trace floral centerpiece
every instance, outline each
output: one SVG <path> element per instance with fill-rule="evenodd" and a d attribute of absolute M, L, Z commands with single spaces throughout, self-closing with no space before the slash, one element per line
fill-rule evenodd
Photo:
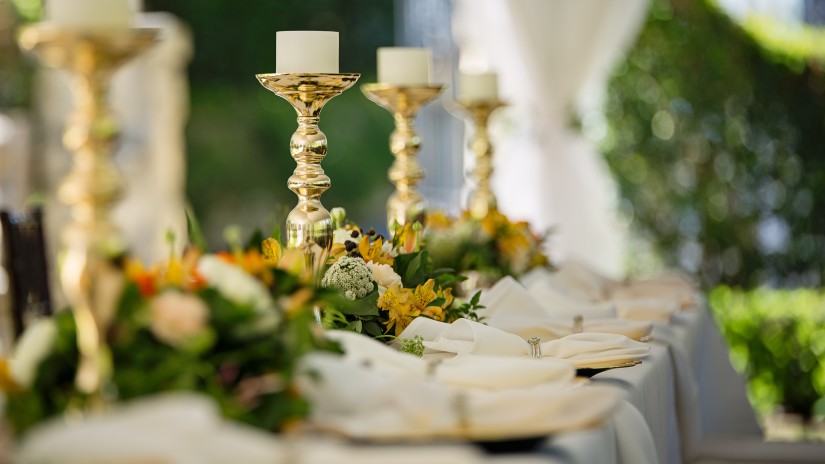
<path fill-rule="evenodd" d="M 312 306 L 340 300 L 334 292 L 316 288 L 303 273 L 304 255 L 297 250 L 282 251 L 278 244 L 269 242 L 269 257 L 264 257 L 261 246 L 216 254 L 203 254 L 193 249 L 178 258 L 174 257 L 162 265 L 147 269 L 137 262 L 125 259 L 119 266 L 123 282 L 116 315 L 105 337 L 114 368 L 105 393 L 122 400 L 173 390 L 191 390 L 204 393 L 215 399 L 226 416 L 272 431 L 277 431 L 305 414 L 308 406 L 292 387 L 293 366 L 296 359 L 308 351 L 320 348 L 335 349 L 317 336 Z M 10 359 L 0 359 L 0 387 L 6 395 L 5 419 L 18 434 L 44 419 L 74 409 L 82 408 L 89 399 L 76 390 L 74 382 L 79 358 L 73 314 L 68 310 L 34 324 L 23 335 Z"/>
<path fill-rule="evenodd" d="M 517 277 L 536 267 L 549 266 L 549 260 L 542 250 L 545 238 L 532 232 L 527 222 L 513 222 L 496 209 L 492 209 L 483 219 L 478 219 L 465 212 L 459 218 L 452 218 L 441 212 L 431 212 L 427 217 L 427 229 L 426 239 L 432 259 L 436 266 L 452 268 L 461 273 L 477 272 L 487 280 L 494 281 L 506 275 Z"/>
<path fill-rule="evenodd" d="M 347 299 L 346 303 L 324 308 L 323 325 L 328 328 L 351 330 L 381 339 L 394 339 L 417 317 L 427 317 L 435 320 L 449 322 L 463 317 L 478 320 L 475 310 L 479 308 L 479 293 L 466 302 L 456 299 L 453 294 L 453 286 L 465 279 L 449 269 L 435 267 L 430 255 L 423 245 L 421 223 L 398 226 L 390 240 L 370 229 L 366 231 L 346 222 L 345 213 L 341 208 L 335 208 L 332 213 L 335 223 L 334 242 L 321 283 L 322 287 L 336 290 Z"/>

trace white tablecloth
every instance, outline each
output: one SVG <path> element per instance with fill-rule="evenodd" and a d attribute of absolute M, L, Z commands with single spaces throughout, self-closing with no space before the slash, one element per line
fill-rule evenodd
<path fill-rule="evenodd" d="M 746 398 L 744 383 L 731 367 L 725 346 L 707 311 L 698 310 L 678 314 L 670 324 L 655 327 L 650 356 L 637 366 L 606 371 L 594 376 L 592 382 L 612 384 L 625 391 L 628 404 L 639 412 L 647 426 L 647 430 L 635 430 L 628 434 L 616 429 L 621 423 L 612 422 L 596 430 L 552 437 L 541 452 L 551 462 L 578 463 L 631 463 L 622 457 L 622 448 L 654 446 L 656 459 L 662 463 L 678 463 L 690 461 L 700 452 L 704 438 L 711 436 L 746 436 L 758 439 L 761 435 L 755 416 Z M 652 443 L 645 441 L 652 436 Z"/>

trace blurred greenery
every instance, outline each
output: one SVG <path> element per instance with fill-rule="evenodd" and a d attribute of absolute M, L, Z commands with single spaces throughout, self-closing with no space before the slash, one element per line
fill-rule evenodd
<path fill-rule="evenodd" d="M 377 46 L 393 46 L 394 34 L 393 2 L 389 0 L 280 0 L 276 2 L 259 2 L 247 8 L 237 3 L 218 0 L 145 0 L 146 9 L 172 12 L 188 24 L 194 37 L 195 54 L 189 70 L 191 93 L 191 113 L 187 131 L 188 173 L 187 186 L 188 194 L 210 244 L 220 243 L 223 226 L 237 223 L 247 230 L 261 228 L 268 231 L 285 218 L 284 212 L 296 204 L 296 197 L 285 185 L 296 164 L 289 155 L 289 138 L 297 127 L 295 112 L 288 103 L 263 88 L 255 78 L 255 74 L 275 71 L 275 33 L 280 30 L 331 30 L 340 32 L 340 68 L 342 72 L 357 72 L 363 74 L 357 85 L 329 103 L 324 109 L 320 124 L 329 139 L 329 153 L 323 164 L 333 186 L 322 198 L 327 209 L 337 206 L 346 207 L 349 217 L 361 224 L 380 228 L 384 223 L 384 205 L 393 188 L 385 176 L 392 159 L 388 149 L 388 139 L 393 117 L 361 95 L 360 84 L 375 81 L 375 53 Z"/>
<path fill-rule="evenodd" d="M 602 142 L 606 159 L 617 178 L 623 198 L 622 210 L 632 221 L 633 234 L 653 244 L 667 265 L 675 265 L 697 275 L 708 288 L 718 283 L 751 287 L 760 285 L 819 286 L 825 270 L 825 215 L 817 213 L 825 209 L 825 159 L 821 134 L 825 128 L 825 78 L 822 71 L 822 51 L 811 47 L 787 45 L 795 41 L 821 41 L 822 32 L 807 32 L 763 46 L 756 38 L 760 22 L 750 21 L 746 32 L 708 1 L 678 0 L 655 0 L 637 44 L 611 80 L 605 114 L 609 128 Z"/>
<path fill-rule="evenodd" d="M 710 293 L 709 302 L 717 321 L 729 343 L 731 360 L 735 368 L 749 379 L 748 394 L 753 405 L 763 417 L 770 413 L 776 405 L 782 405 L 787 412 L 797 413 L 807 418 L 814 415 L 825 416 L 825 290 L 778 290 L 762 289 L 747 291 L 732 289 L 726 286 L 719 286 Z"/>

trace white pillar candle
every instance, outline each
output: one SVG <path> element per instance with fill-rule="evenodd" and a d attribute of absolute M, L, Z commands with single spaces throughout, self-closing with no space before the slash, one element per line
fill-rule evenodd
<path fill-rule="evenodd" d="M 338 32 L 324 31 L 279 31 L 276 35 L 276 73 L 339 73 L 339 37 Z"/>
<path fill-rule="evenodd" d="M 109 29 L 124 29 L 133 27 L 135 14 L 134 7 L 129 0 L 47 0 L 45 7 L 45 18 L 59 27 L 82 30 Z"/>
<path fill-rule="evenodd" d="M 426 48 L 398 47 L 381 47 L 377 51 L 378 83 L 401 85 L 430 85 L 430 73 L 432 57 L 431 50 Z"/>
<path fill-rule="evenodd" d="M 498 82 L 496 73 L 467 74 L 461 73 L 459 76 L 459 91 L 458 100 L 463 101 L 493 101 L 498 99 Z"/>

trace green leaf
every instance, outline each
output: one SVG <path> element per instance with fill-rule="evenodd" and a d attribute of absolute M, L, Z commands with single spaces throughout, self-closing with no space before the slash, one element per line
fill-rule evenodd
<path fill-rule="evenodd" d="M 198 220 L 190 204 L 185 211 L 187 226 L 188 240 L 191 245 L 201 250 L 207 250 L 207 245 Z"/>
<path fill-rule="evenodd" d="M 470 305 L 473 307 L 477 306 L 480 300 L 481 295 L 481 291 L 477 291 L 473 296 L 470 301 Z"/>

